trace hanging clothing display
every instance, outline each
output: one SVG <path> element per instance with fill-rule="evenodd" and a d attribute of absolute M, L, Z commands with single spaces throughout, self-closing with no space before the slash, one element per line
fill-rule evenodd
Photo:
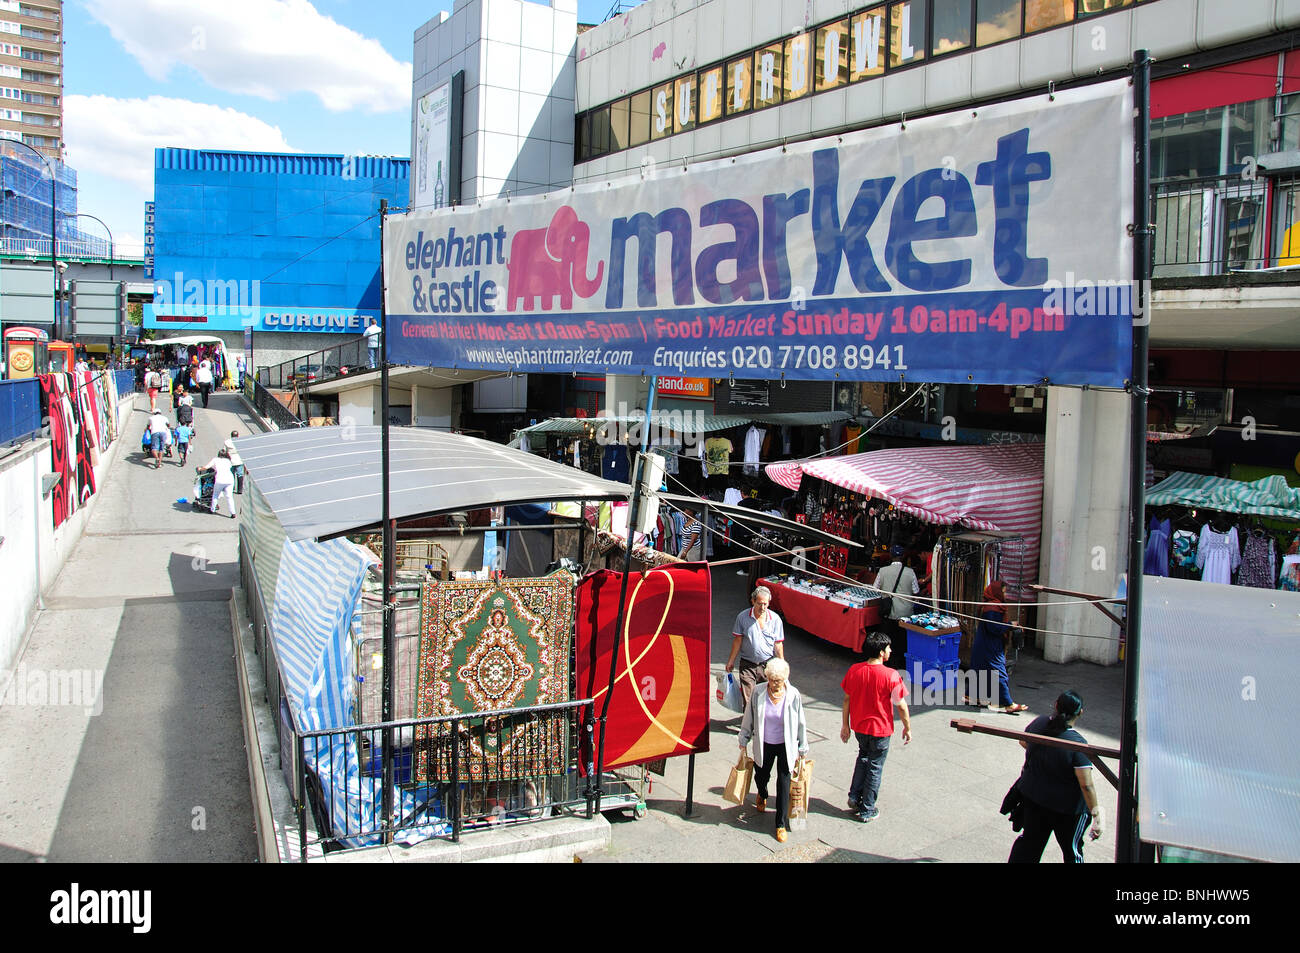
<path fill-rule="evenodd" d="M 1169 576 L 1169 548 L 1171 525 L 1168 519 L 1160 520 L 1153 516 L 1150 523 L 1143 570 L 1144 575 Z"/>
<path fill-rule="evenodd" d="M 1300 592 L 1300 555 L 1291 554 L 1283 557 L 1281 569 L 1277 588 L 1283 591 Z"/>
<path fill-rule="evenodd" d="M 1277 559 L 1273 539 L 1262 528 L 1258 527 L 1246 534 L 1241 560 L 1241 566 L 1237 582 L 1241 586 L 1274 589 L 1276 585 L 1277 573 Z"/>
<path fill-rule="evenodd" d="M 1197 550 L 1198 536 L 1194 531 L 1181 529 L 1174 531 L 1171 543 L 1171 553 L 1169 561 L 1169 575 L 1178 578 L 1194 578 L 1198 575 Z"/>
<path fill-rule="evenodd" d="M 756 426 L 751 426 L 746 433 L 744 444 L 744 473 L 756 476 L 760 471 L 760 452 L 764 436 L 764 431 Z"/>
<path fill-rule="evenodd" d="M 727 475 L 733 446 L 729 439 L 722 437 L 710 437 L 704 441 L 704 454 L 706 462 L 706 476 L 712 476 Z"/>
<path fill-rule="evenodd" d="M 605 447 L 602 457 L 601 475 L 604 479 L 627 484 L 629 477 L 629 466 L 627 449 L 622 444 L 613 444 Z"/>
<path fill-rule="evenodd" d="M 1202 526 L 1197 551 L 1197 565 L 1201 570 L 1201 581 L 1231 584 L 1232 573 L 1238 569 L 1241 559 L 1236 526 L 1230 527 L 1226 533 L 1215 532 L 1208 523 Z"/>

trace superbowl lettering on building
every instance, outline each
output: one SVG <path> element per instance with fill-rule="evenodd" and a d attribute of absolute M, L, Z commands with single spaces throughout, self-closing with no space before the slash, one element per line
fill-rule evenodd
<path fill-rule="evenodd" d="M 389 356 L 396 362 L 452 367 L 752 378 L 895 380 L 1121 386 L 1129 374 L 1131 340 L 1131 241 L 1126 234 L 1132 203 L 1131 94 L 1123 81 L 761 152 L 528 198 L 390 217 L 385 224 L 385 275 Z"/>

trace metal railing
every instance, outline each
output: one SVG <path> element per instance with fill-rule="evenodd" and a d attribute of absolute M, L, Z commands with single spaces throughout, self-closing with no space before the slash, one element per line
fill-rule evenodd
<path fill-rule="evenodd" d="M 144 247 L 138 244 L 112 244 L 111 255 L 108 241 L 104 239 L 68 239 L 58 238 L 55 255 L 61 259 L 117 261 L 134 261 L 143 259 Z M 39 262 L 43 259 L 48 262 L 50 255 L 50 241 L 47 228 L 45 238 L 35 238 L 10 235 L 0 238 L 0 254 L 26 257 Z M 49 216 L 46 208 L 47 221 Z"/>
<path fill-rule="evenodd" d="M 37 378 L 0 380 L 0 446 L 5 446 L 23 441 L 41 431 L 41 385 Z"/>
<path fill-rule="evenodd" d="M 587 780 L 578 776 L 577 763 L 581 710 L 591 706 L 590 698 L 554 704 L 299 733 L 297 755 L 305 797 L 296 801 L 302 860 L 314 844 L 330 850 L 376 842 L 408 832 L 458 840 L 465 831 L 486 830 L 580 812 L 592 814 Z M 392 816 L 384 817 L 378 797 L 358 799 L 357 790 L 367 789 L 377 796 L 382 784 L 384 735 L 388 733 L 393 749 L 393 780 L 396 788 Z M 309 832 L 306 811 L 312 808 L 314 836 Z"/>
<path fill-rule="evenodd" d="M 1153 244 L 1154 278 L 1208 276 L 1269 267 L 1271 262 L 1271 244 L 1268 232 L 1269 215 L 1267 206 L 1269 189 L 1265 178 L 1247 180 L 1238 175 L 1220 175 L 1153 183 L 1152 219 L 1156 228 Z M 1275 211 L 1285 216 L 1272 219 L 1288 222 L 1294 206 L 1290 189 L 1278 193 L 1277 198 L 1285 200 L 1285 207 L 1275 206 Z"/>
<path fill-rule="evenodd" d="M 280 364 L 259 368 L 257 374 L 259 383 L 270 389 L 286 389 L 295 384 L 300 386 L 327 381 L 350 374 L 364 373 L 373 369 L 370 365 L 369 350 L 364 337 L 355 337 L 342 344 L 308 354 Z"/>
<path fill-rule="evenodd" d="M 250 377 L 246 377 L 246 393 L 258 414 L 263 418 L 273 423 L 278 430 L 283 430 L 306 426 L 306 422 L 294 414 L 259 382 Z"/>

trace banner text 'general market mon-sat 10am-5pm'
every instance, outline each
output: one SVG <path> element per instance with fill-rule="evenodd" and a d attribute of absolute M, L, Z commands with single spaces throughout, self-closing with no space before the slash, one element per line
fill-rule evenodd
<path fill-rule="evenodd" d="M 1127 81 L 1115 81 L 712 162 L 528 198 L 389 216 L 384 225 L 388 355 L 395 363 L 526 372 L 667 373 L 748 379 L 893 380 L 986 384 L 1124 386 L 1131 368 L 1132 302 L 1132 95 Z"/>

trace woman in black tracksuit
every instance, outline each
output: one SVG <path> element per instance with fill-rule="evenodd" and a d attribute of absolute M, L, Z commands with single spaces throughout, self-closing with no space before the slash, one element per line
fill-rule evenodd
<path fill-rule="evenodd" d="M 1092 782 L 1090 760 L 1081 752 L 1076 750 L 1022 743 L 1026 750 L 1025 764 L 1018 785 L 1023 801 L 1023 832 L 1013 845 L 1008 863 L 1039 863 L 1049 835 L 1055 835 L 1065 863 L 1083 863 L 1083 835 L 1091 822 L 1091 840 L 1101 837 L 1103 823 L 1102 814 Z M 1081 698 L 1072 690 L 1059 695 L 1052 717 L 1038 716 L 1026 729 L 1027 733 L 1043 735 L 1086 744 L 1086 739 L 1071 727 L 1083 711 Z"/>

